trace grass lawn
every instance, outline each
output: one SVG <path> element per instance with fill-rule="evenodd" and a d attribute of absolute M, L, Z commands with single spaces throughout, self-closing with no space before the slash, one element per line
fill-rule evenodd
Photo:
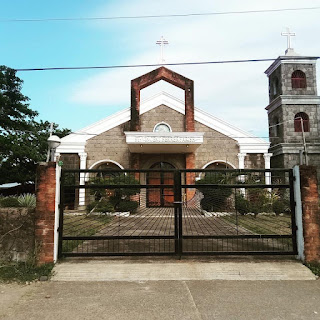
<path fill-rule="evenodd" d="M 291 225 L 291 215 L 276 216 L 260 215 L 256 216 L 248 215 L 233 215 L 229 216 L 225 216 L 221 218 L 230 223 L 238 225 L 242 227 L 255 234 L 259 234 L 263 235 L 267 234 L 288 235 L 292 234 Z"/>
<path fill-rule="evenodd" d="M 104 215 L 89 215 L 83 214 L 85 215 L 65 215 L 63 225 L 63 236 L 91 236 L 96 234 L 108 224 L 112 221 L 113 217 L 108 216 Z M 71 252 L 78 246 L 83 243 L 84 240 L 63 240 L 62 252 Z"/>

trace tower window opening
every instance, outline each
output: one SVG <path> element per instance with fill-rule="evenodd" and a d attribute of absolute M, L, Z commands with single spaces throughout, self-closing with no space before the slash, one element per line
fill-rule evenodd
<path fill-rule="evenodd" d="M 307 114 L 303 112 L 300 112 L 296 114 L 294 118 L 294 126 L 295 132 L 302 132 L 302 128 L 304 132 L 308 132 L 310 131 L 309 118 Z"/>
<path fill-rule="evenodd" d="M 277 95 L 279 88 L 279 81 L 277 77 L 276 76 L 272 84 L 272 91 L 273 95 Z"/>
<path fill-rule="evenodd" d="M 305 73 L 300 70 L 297 70 L 293 72 L 291 78 L 292 83 L 292 87 L 293 89 L 306 88 L 306 77 Z"/>
<path fill-rule="evenodd" d="M 274 124 L 273 130 L 275 138 L 276 137 L 278 137 L 280 132 L 279 124 L 280 122 L 279 123 L 279 118 L 277 117 L 275 117 L 273 122 Z"/>

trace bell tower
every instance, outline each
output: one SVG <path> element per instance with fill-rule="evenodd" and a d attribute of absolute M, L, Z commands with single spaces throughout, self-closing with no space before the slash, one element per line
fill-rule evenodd
<path fill-rule="evenodd" d="M 284 56 L 279 56 L 265 72 L 269 80 L 269 104 L 266 108 L 268 115 L 270 146 L 269 152 L 273 154 L 271 158 L 271 167 L 276 168 L 291 168 L 297 164 L 308 164 L 320 167 L 320 98 L 317 94 L 316 75 L 316 63 L 317 57 L 311 57 L 298 55 L 290 46 L 290 41 L 288 41 L 288 46 Z M 288 31 L 287 34 L 281 34 L 292 36 Z"/>

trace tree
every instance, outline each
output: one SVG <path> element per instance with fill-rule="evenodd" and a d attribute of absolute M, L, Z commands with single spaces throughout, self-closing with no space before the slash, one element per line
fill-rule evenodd
<path fill-rule="evenodd" d="M 36 164 L 41 161 L 45 161 L 48 147 L 47 140 L 50 134 L 50 123 L 47 121 L 36 121 L 35 118 L 39 113 L 30 109 L 28 104 L 29 98 L 23 95 L 21 92 L 23 81 L 16 76 L 16 71 L 4 66 L 0 66 L 0 184 L 11 182 L 17 182 L 23 184 L 35 181 Z M 71 131 L 67 129 L 58 129 L 58 125 L 54 124 L 54 134 L 63 137 Z"/>

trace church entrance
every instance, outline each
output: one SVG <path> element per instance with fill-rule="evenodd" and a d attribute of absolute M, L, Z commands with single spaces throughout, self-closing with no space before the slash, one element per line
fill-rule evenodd
<path fill-rule="evenodd" d="M 174 197 L 174 192 L 173 187 L 174 183 L 174 172 L 166 171 L 167 170 L 171 170 L 175 169 L 174 166 L 167 162 L 157 162 L 149 168 L 156 171 L 147 173 L 147 185 L 153 185 L 157 188 L 147 188 L 147 207 L 173 207 Z M 168 185 L 172 185 L 172 188 L 165 187 Z"/>

